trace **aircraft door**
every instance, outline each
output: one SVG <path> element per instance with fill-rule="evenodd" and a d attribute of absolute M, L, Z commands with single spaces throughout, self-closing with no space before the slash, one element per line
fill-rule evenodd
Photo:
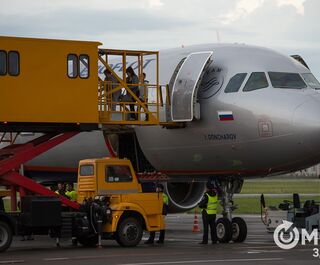
<path fill-rule="evenodd" d="M 200 120 L 200 106 L 197 100 L 197 92 L 201 82 L 204 72 L 211 62 L 212 51 L 202 52 L 192 53 L 186 58 L 181 66 L 173 84 L 172 93 L 171 100 L 172 98 L 171 111 L 171 120 L 175 122 L 182 122 L 191 121 L 195 118 Z"/>

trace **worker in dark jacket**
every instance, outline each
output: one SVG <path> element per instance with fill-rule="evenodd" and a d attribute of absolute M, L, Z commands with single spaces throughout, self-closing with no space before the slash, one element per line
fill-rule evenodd
<path fill-rule="evenodd" d="M 168 209 L 169 199 L 167 195 L 162 191 L 164 191 L 164 187 L 162 184 L 158 184 L 155 192 L 162 193 L 163 199 L 163 204 L 162 215 L 167 215 Z M 159 244 L 163 244 L 164 242 L 165 234 L 165 230 L 160 230 L 159 240 L 156 242 Z M 155 235 L 155 231 L 151 231 L 150 234 L 149 239 L 144 243 L 147 244 L 153 244 L 154 242 Z"/>
<path fill-rule="evenodd" d="M 218 197 L 216 191 L 213 187 L 213 186 L 209 181 L 207 184 L 207 190 L 204 194 L 199 204 L 199 207 L 202 208 L 203 233 L 203 240 L 198 244 L 208 244 L 208 233 L 209 227 L 210 225 L 211 238 L 212 244 L 215 244 L 217 240 L 216 237 L 216 227 L 215 223 L 217 211 Z"/>
<path fill-rule="evenodd" d="M 66 197 L 65 191 L 66 192 L 65 188 L 65 184 L 61 182 L 60 181 L 57 185 L 58 188 L 57 189 L 55 192 L 55 193 L 63 196 Z"/>

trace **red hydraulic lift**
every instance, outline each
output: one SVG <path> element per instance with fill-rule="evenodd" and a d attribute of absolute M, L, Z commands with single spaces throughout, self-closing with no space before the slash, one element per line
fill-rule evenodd
<path fill-rule="evenodd" d="M 78 134 L 80 132 L 66 132 L 62 133 L 48 133 L 26 143 L 22 144 L 11 144 L 1 149 L 0 150 L 0 185 L 9 186 L 11 190 L 11 204 L 12 210 L 17 210 L 17 202 L 16 197 L 17 187 L 19 187 L 20 196 L 25 196 L 27 191 L 36 194 L 48 196 L 59 196 L 63 204 L 75 209 L 80 208 L 78 203 L 68 200 L 66 197 L 58 195 L 56 193 L 37 183 L 31 179 L 19 174 L 18 171 L 21 165 L 31 160 L 41 154 L 60 144 Z"/>

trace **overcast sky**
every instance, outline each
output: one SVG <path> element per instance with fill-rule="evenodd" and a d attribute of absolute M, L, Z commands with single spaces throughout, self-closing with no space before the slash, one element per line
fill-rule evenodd
<path fill-rule="evenodd" d="M 320 0 L 314 0 L 155 0 L 0 0 L 1 5 L 0 14 L 0 35 L 85 40 L 94 40 L 103 42 L 106 48 L 145 49 L 160 50 L 166 48 L 203 43 L 213 43 L 218 42 L 255 44 L 275 49 L 285 54 L 299 54 L 303 56 L 316 76 L 320 80 Z"/>

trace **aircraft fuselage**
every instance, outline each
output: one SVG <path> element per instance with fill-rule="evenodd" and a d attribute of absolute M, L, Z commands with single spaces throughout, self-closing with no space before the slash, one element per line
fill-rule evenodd
<path fill-rule="evenodd" d="M 190 53 L 202 51 L 213 51 L 212 62 L 204 75 L 198 94 L 198 101 L 200 105 L 200 119 L 185 123 L 187 128 L 179 129 L 168 129 L 157 126 L 152 127 L 136 128 L 138 139 L 144 154 L 154 167 L 171 175 L 236 175 L 251 176 L 294 171 L 314 164 L 320 161 L 320 100 L 318 92 L 304 81 L 305 87 L 293 88 L 285 88 L 273 87 L 269 73 L 298 73 L 301 78 L 301 74 L 311 73 L 308 69 L 293 59 L 268 49 L 244 45 L 209 45 L 187 48 L 182 48 L 160 53 L 160 68 L 161 84 L 168 84 L 177 64 Z M 243 91 L 252 73 L 264 73 L 267 83 L 266 87 L 256 89 L 251 86 L 251 90 Z M 226 87 L 232 77 L 242 73 L 246 75 L 238 91 L 226 93 Z M 147 78 L 148 72 L 146 67 Z"/>

